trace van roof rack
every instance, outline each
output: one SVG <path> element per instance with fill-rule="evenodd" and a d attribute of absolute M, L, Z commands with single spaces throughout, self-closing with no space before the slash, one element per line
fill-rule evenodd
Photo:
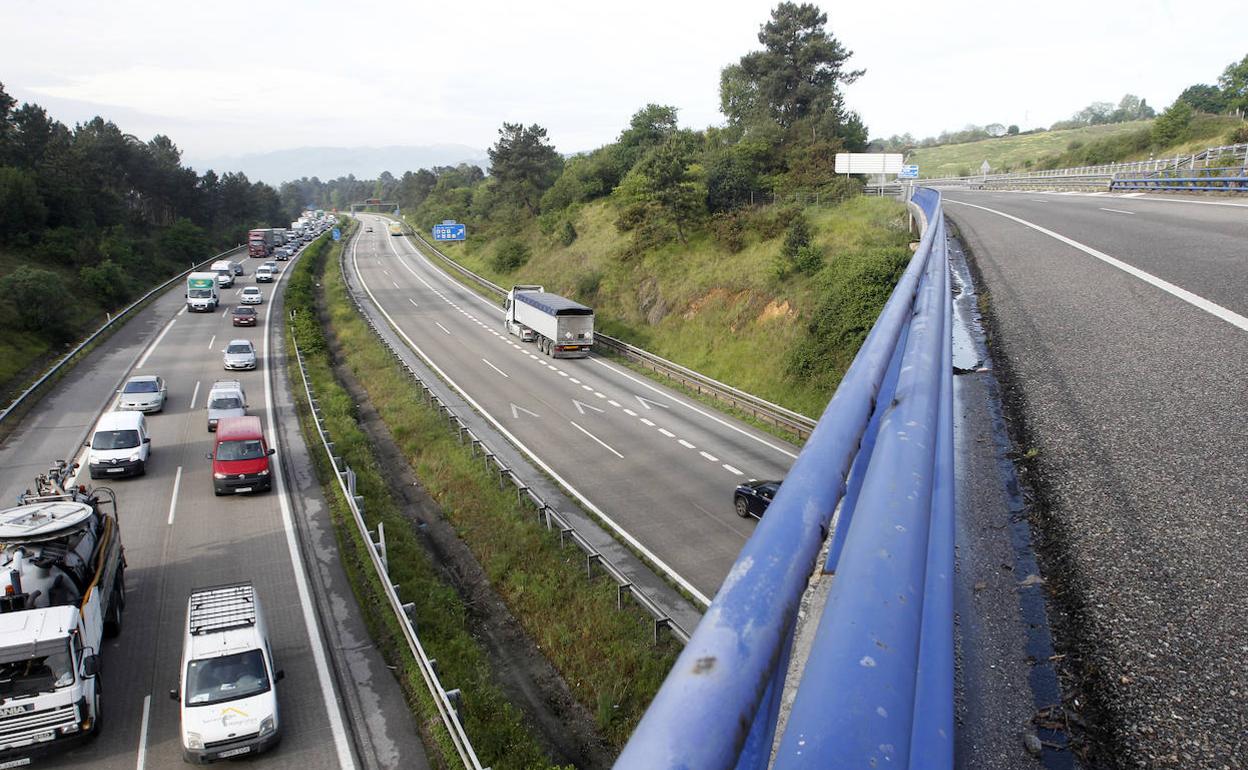
<path fill-rule="evenodd" d="M 190 597 L 189 620 L 189 629 L 192 636 L 242 627 L 254 626 L 257 620 L 255 594 L 252 584 L 248 582 L 194 590 Z"/>

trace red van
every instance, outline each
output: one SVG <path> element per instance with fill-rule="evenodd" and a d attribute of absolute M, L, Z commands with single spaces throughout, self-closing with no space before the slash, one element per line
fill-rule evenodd
<path fill-rule="evenodd" d="M 214 450 L 205 456 L 212 461 L 214 492 L 218 496 L 223 494 L 268 491 L 272 486 L 270 458 L 276 451 L 268 446 L 262 433 L 260 419 L 257 415 L 221 418 L 217 425 Z"/>

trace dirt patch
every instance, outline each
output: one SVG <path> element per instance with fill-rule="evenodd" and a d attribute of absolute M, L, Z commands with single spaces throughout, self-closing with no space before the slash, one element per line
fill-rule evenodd
<path fill-rule="evenodd" d="M 787 300 L 783 301 L 773 300 L 765 306 L 758 318 L 759 321 L 767 321 L 778 318 L 793 318 L 795 314 L 791 306 Z"/>
<path fill-rule="evenodd" d="M 443 516 L 438 504 L 425 491 L 356 377 L 342 361 L 340 343 L 329 327 L 325 332 L 336 377 L 357 404 L 359 424 L 371 439 L 374 455 L 406 517 L 445 581 L 459 593 L 468 613 L 475 636 L 487 652 L 495 679 L 510 701 L 524 713 L 526 721 L 554 763 L 584 768 L 607 768 L 614 762 L 614 752 L 598 731 L 593 716 L 573 696 L 563 679 L 533 642 L 493 588 L 479 562 Z"/>

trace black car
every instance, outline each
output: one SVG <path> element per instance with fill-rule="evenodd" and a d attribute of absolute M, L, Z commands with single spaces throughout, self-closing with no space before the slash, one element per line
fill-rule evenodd
<path fill-rule="evenodd" d="M 739 485 L 734 492 L 734 507 L 737 514 L 743 518 L 750 516 L 761 517 L 771 503 L 779 489 L 781 482 L 772 480 L 755 480 Z"/>
<path fill-rule="evenodd" d="M 234 326 L 255 326 L 257 321 L 257 314 L 255 308 L 250 306 L 235 306 L 232 312 L 232 321 Z"/>

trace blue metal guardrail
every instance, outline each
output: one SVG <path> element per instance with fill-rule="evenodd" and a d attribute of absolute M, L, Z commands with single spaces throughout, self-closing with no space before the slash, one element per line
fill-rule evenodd
<path fill-rule="evenodd" d="M 766 768 L 774 757 L 775 768 L 953 768 L 953 500 L 951 311 L 944 224 L 939 193 L 921 187 L 912 196 L 928 221 L 917 251 L 779 491 L 617 762 L 617 768 Z M 782 735 L 776 736 L 799 605 L 839 503 L 841 507 L 824 571 L 835 575 Z"/>

